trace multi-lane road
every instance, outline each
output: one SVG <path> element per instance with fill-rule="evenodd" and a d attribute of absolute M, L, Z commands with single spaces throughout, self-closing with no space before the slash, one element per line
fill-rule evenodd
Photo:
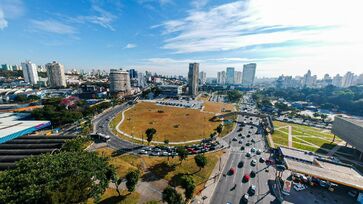
<path fill-rule="evenodd" d="M 239 131 L 239 125 L 228 137 L 224 138 L 230 145 L 230 155 L 223 171 L 212 198 L 211 203 L 215 204 L 230 203 L 232 204 L 243 203 L 242 196 L 247 193 L 250 186 L 255 184 L 256 188 L 256 192 L 254 196 L 249 196 L 248 203 L 269 203 L 275 199 L 271 194 L 268 183 L 268 179 L 274 179 L 274 169 L 268 166 L 264 163 L 259 162 L 259 158 L 262 157 L 266 159 L 270 158 L 267 152 L 265 141 L 262 135 L 257 132 L 260 119 L 255 117 L 239 116 L 237 120 L 239 122 L 245 121 L 251 124 L 243 126 L 241 131 Z M 250 175 L 251 171 L 256 172 L 256 176 L 247 182 L 242 181 L 244 175 Z M 251 151 L 252 148 L 259 149 L 264 152 L 260 155 L 255 154 L 257 153 L 251 153 L 251 157 L 247 157 L 246 153 Z M 228 172 L 232 167 L 236 170 L 233 175 L 229 175 Z M 245 137 L 241 145 L 239 142 L 242 138 L 237 135 L 241 133 Z M 257 163 L 256 166 L 251 166 L 252 159 L 255 159 Z M 242 160 L 243 164 L 243 167 L 239 169 L 238 165 Z M 250 146 L 246 146 L 247 141 L 252 144 Z M 240 150 L 242 145 L 246 149 Z M 238 141 L 233 141 L 233 138 L 237 138 Z M 254 138 L 255 143 L 250 141 Z M 250 135 L 249 139 L 246 135 Z"/>
<path fill-rule="evenodd" d="M 124 103 L 116 106 L 107 111 L 102 114 L 97 118 L 93 120 L 93 124 L 95 125 L 96 132 L 98 133 L 102 133 L 110 136 L 110 138 L 107 142 L 108 146 L 109 146 L 120 151 L 120 153 L 123 152 L 127 152 L 132 151 L 137 149 L 141 146 L 121 139 L 113 134 L 110 129 L 109 126 L 109 122 L 119 113 L 126 109 L 130 106 L 128 103 Z"/>

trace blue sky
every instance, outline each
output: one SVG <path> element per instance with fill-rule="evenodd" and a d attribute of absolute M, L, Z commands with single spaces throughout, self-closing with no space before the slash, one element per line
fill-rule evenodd
<path fill-rule="evenodd" d="M 189 61 L 201 62 L 200 69 L 206 71 L 208 76 L 216 76 L 216 72 L 224 69 L 228 66 L 234 66 L 237 70 L 241 70 L 244 63 L 257 62 L 257 76 L 302 75 L 309 69 L 320 76 L 326 73 L 334 74 L 338 73 L 343 74 L 348 71 L 359 73 L 363 72 L 362 62 L 363 54 L 363 25 L 361 21 L 363 4 L 361 0 L 273 0 L 234 1 L 222 0 L 192 0 L 188 1 L 176 0 L 93 0 L 0 0 L 0 63 L 18 64 L 28 58 L 38 65 L 56 60 L 66 65 L 66 69 L 85 69 L 136 68 L 141 71 L 147 70 L 169 74 L 186 74 Z"/>

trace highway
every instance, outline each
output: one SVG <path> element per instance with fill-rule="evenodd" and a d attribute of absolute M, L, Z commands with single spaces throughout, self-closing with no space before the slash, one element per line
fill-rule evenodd
<path fill-rule="evenodd" d="M 232 204 L 243 203 L 242 196 L 246 193 L 251 185 L 256 185 L 256 192 L 254 196 L 250 196 L 247 203 L 270 203 L 276 198 L 270 194 L 268 180 L 274 178 L 275 170 L 271 167 L 267 167 L 266 163 L 260 163 L 258 159 L 262 156 L 265 160 L 269 158 L 269 153 L 266 152 L 266 145 L 262 135 L 257 133 L 258 128 L 256 127 L 259 123 L 259 118 L 243 116 L 238 116 L 237 122 L 247 121 L 254 125 L 246 125 L 242 127 L 242 131 L 238 132 L 239 126 L 227 137 L 225 139 L 227 143 L 230 143 L 230 155 L 226 164 L 222 172 L 223 176 L 221 176 L 210 202 L 214 204 L 230 203 Z M 256 172 L 256 177 L 252 178 L 247 182 L 243 184 L 242 179 L 245 174 L 249 175 L 252 170 Z M 261 155 L 257 155 L 253 152 L 250 158 L 246 157 L 246 153 L 250 151 L 252 147 L 264 151 Z M 237 136 L 241 132 L 243 136 L 250 135 L 250 138 L 245 138 L 242 144 L 237 143 L 241 138 Z M 246 147 L 246 141 L 249 141 L 253 138 L 256 142 Z M 228 171 L 233 167 L 237 171 L 232 175 L 228 175 Z M 255 167 L 250 164 L 252 159 L 256 159 L 257 163 Z M 238 164 L 241 161 L 245 162 L 244 163 L 243 167 L 239 169 Z M 235 136 L 239 140 L 237 141 L 231 141 Z M 245 146 L 245 150 L 240 150 L 241 146 Z M 264 171 L 268 168 L 269 172 Z M 243 105 L 241 108 L 245 108 Z"/>
<path fill-rule="evenodd" d="M 119 151 L 119 153 L 129 152 L 137 149 L 141 147 L 143 147 L 142 146 L 120 139 L 119 137 L 113 134 L 108 125 L 112 118 L 116 116 L 117 114 L 131 106 L 127 104 L 129 103 L 124 103 L 120 105 L 118 105 L 100 115 L 99 117 L 93 120 L 93 124 L 95 125 L 96 132 L 98 133 L 102 133 L 110 136 L 111 138 L 107 141 L 107 145 L 112 148 Z"/>

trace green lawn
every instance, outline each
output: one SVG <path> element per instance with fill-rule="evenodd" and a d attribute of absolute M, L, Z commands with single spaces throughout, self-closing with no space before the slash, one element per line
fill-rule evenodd
<path fill-rule="evenodd" d="M 275 128 L 284 127 L 276 130 L 272 136 L 274 143 L 288 146 L 288 127 L 283 126 L 291 126 L 292 128 L 293 144 L 291 145 L 295 148 L 316 152 L 325 152 L 321 148 L 327 149 L 331 149 L 335 147 L 337 143 L 341 141 L 341 139 L 336 137 L 335 144 L 331 142 L 334 136 L 334 135 L 329 132 L 323 129 L 301 125 L 291 123 L 287 123 L 278 121 L 273 121 Z M 315 145 L 319 147 L 313 147 L 308 144 L 310 143 Z"/>

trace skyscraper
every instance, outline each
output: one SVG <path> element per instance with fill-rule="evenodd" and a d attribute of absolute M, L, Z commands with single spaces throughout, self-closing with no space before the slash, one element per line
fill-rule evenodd
<path fill-rule="evenodd" d="M 352 72 L 347 72 L 342 79 L 342 81 L 341 86 L 344 87 L 349 87 L 353 85 L 353 81 L 354 75 Z"/>
<path fill-rule="evenodd" d="M 199 73 L 199 77 L 200 83 L 201 85 L 205 85 L 206 83 L 206 72 L 202 71 Z"/>
<path fill-rule="evenodd" d="M 241 84 L 242 82 L 242 72 L 240 71 L 235 71 L 235 76 L 234 83 L 237 84 Z"/>
<path fill-rule="evenodd" d="M 39 80 L 37 70 L 37 68 L 35 64 L 28 60 L 28 61 L 21 63 L 22 68 L 23 72 L 24 81 L 26 82 L 34 85 L 35 83 L 36 85 Z"/>
<path fill-rule="evenodd" d="M 253 86 L 255 77 L 256 67 L 256 63 L 248 63 L 250 64 L 245 64 L 243 67 L 242 81 L 242 85 L 248 87 L 249 87 Z"/>
<path fill-rule="evenodd" d="M 138 73 L 135 69 L 131 69 L 127 72 L 129 72 L 130 78 L 131 79 L 139 78 L 138 77 Z"/>
<path fill-rule="evenodd" d="M 198 81 L 199 67 L 199 63 L 191 63 L 189 64 L 188 81 L 188 89 L 189 95 L 194 96 L 196 96 L 198 93 Z"/>
<path fill-rule="evenodd" d="M 332 85 L 337 87 L 341 87 L 342 83 L 342 78 L 338 73 L 332 80 Z"/>
<path fill-rule="evenodd" d="M 111 68 L 109 77 L 110 81 L 110 91 L 112 94 L 121 95 L 127 95 L 131 93 L 131 90 L 130 77 L 128 72 L 121 70 L 123 69 L 116 70 L 118 69 L 112 69 Z"/>
<path fill-rule="evenodd" d="M 226 70 L 226 83 L 229 84 L 234 84 L 234 80 L 235 76 L 233 75 L 235 75 L 235 71 L 234 67 L 227 67 Z"/>
<path fill-rule="evenodd" d="M 47 71 L 48 79 L 48 85 L 53 88 L 66 87 L 66 82 L 64 70 L 64 66 L 61 64 L 55 61 L 51 62 L 53 63 L 49 63 L 45 65 Z"/>
<path fill-rule="evenodd" d="M 217 75 L 217 83 L 221 85 L 224 85 L 226 82 L 226 72 L 224 71 L 220 71 L 222 72 L 218 72 Z"/>

